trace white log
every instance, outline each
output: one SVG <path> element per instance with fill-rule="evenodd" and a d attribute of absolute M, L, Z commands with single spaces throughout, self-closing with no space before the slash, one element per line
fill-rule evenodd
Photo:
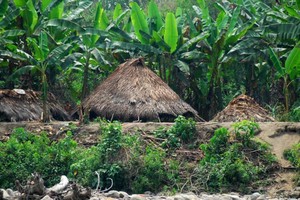
<path fill-rule="evenodd" d="M 67 186 L 69 182 L 68 178 L 64 175 L 62 175 L 61 178 L 60 183 L 57 184 L 48 189 L 48 191 L 52 191 L 58 193 L 63 191 Z"/>

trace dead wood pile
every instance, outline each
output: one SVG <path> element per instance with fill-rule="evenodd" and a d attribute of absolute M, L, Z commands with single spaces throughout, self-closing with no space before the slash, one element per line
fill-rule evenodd
<path fill-rule="evenodd" d="M 41 120 L 42 108 L 41 92 L 38 92 L 30 90 L 15 89 L 13 90 L 0 90 L 0 121 L 5 121 L 9 122 L 14 121 L 26 121 Z M 48 99 L 47 103 L 50 116 L 50 118 L 55 120 L 66 121 L 71 119 L 68 114 L 64 109 L 58 102 L 52 93 L 48 93 Z"/>
<path fill-rule="evenodd" d="M 260 106 L 254 99 L 246 95 L 240 95 L 231 101 L 227 107 L 216 115 L 211 121 L 220 122 L 235 122 L 243 120 L 251 120 L 257 122 L 271 122 L 276 121 L 270 115 L 269 117 L 268 111 Z"/>

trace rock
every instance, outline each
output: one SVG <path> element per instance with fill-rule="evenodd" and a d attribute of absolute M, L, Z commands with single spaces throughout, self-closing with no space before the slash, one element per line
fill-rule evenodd
<path fill-rule="evenodd" d="M 254 193 L 248 196 L 250 197 L 246 199 L 249 200 L 247 199 L 251 200 L 257 200 L 257 198 L 258 198 L 262 195 L 260 193 L 256 192 Z"/>
<path fill-rule="evenodd" d="M 91 197 L 90 200 L 100 200 L 100 198 L 96 197 Z"/>
<path fill-rule="evenodd" d="M 267 200 L 267 199 L 266 195 L 261 195 L 255 200 Z"/>
<path fill-rule="evenodd" d="M 119 192 L 115 190 L 112 190 L 105 194 L 106 197 L 116 198 L 120 198 L 120 196 Z"/>
<path fill-rule="evenodd" d="M 129 197 L 128 193 L 124 192 L 125 191 L 120 191 L 119 193 L 119 197 L 125 199 L 129 199 Z"/>
<path fill-rule="evenodd" d="M 175 196 L 174 195 L 174 200 L 197 200 L 198 198 L 195 194 L 191 193 L 187 193 L 189 194 L 179 194 Z"/>
<path fill-rule="evenodd" d="M 7 199 L 11 197 L 10 196 L 6 190 L 4 189 L 0 189 L 1 193 L 0 191 L 0 197 L 1 199 L 1 194 L 2 192 L 2 197 L 3 199 Z"/>
<path fill-rule="evenodd" d="M 222 199 L 227 200 L 239 200 L 240 198 L 238 194 L 232 193 L 230 194 L 226 194 L 222 195 Z"/>
<path fill-rule="evenodd" d="M 54 200 L 52 198 L 47 195 L 45 196 L 40 200 Z"/>
<path fill-rule="evenodd" d="M 144 196 L 136 194 L 131 195 L 131 198 L 129 199 L 134 200 L 146 200 L 146 198 Z"/>
<path fill-rule="evenodd" d="M 9 196 L 14 197 L 15 195 L 14 191 L 11 189 L 6 189 L 6 193 L 7 192 Z"/>

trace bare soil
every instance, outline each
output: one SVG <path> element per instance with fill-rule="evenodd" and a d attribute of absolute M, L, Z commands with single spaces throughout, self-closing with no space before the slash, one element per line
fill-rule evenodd
<path fill-rule="evenodd" d="M 283 153 L 285 150 L 290 148 L 295 144 L 300 142 L 300 123 L 282 122 L 263 122 L 259 123 L 261 131 L 255 137 L 270 144 L 273 154 L 277 157 L 280 167 L 278 171 L 273 185 L 267 189 L 270 196 L 280 192 L 289 191 L 294 188 L 293 181 L 293 177 L 298 169 L 293 169 L 290 165 L 290 163 L 283 158 Z M 19 127 L 23 127 L 32 132 L 38 133 L 42 131 L 46 131 L 52 139 L 57 139 L 64 136 L 67 130 L 74 130 L 75 139 L 81 144 L 89 146 L 97 143 L 99 135 L 99 123 L 92 123 L 87 125 L 81 126 L 76 122 L 53 122 L 48 124 L 44 124 L 37 122 L 14 122 L 12 123 L 0 123 L 0 141 L 4 141 L 8 139 L 13 129 Z M 222 127 L 230 128 L 232 123 L 228 122 L 221 123 L 217 122 L 202 122 L 197 124 L 198 138 L 200 142 L 204 142 L 210 139 L 217 128 Z M 130 133 L 139 131 L 142 134 L 151 132 L 161 127 L 168 127 L 172 126 L 172 123 L 122 123 L 124 133 L 130 134 Z M 200 159 L 201 154 L 198 152 L 192 152 L 192 154 L 188 154 L 188 156 L 194 156 L 196 160 Z M 180 153 L 186 153 L 184 150 Z"/>

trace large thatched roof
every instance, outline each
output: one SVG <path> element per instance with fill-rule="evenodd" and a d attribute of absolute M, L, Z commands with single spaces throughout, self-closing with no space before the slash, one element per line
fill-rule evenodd
<path fill-rule="evenodd" d="M 83 108 L 86 112 L 88 109 L 91 118 L 100 117 L 104 117 L 108 119 L 115 119 L 123 121 L 134 121 L 138 120 L 145 121 L 172 121 L 179 115 L 183 115 L 189 117 L 193 117 L 197 120 L 200 120 L 200 118 L 192 107 L 186 103 L 159 77 L 147 67 L 146 67 L 142 58 L 132 59 L 120 65 L 110 76 L 99 85 L 83 103 Z"/>
<path fill-rule="evenodd" d="M 26 121 L 39 120 L 41 119 L 42 109 L 41 93 L 30 90 L 13 89 L 15 90 L 0 90 L 0 121 Z M 59 104 L 55 98 L 53 94 L 49 93 L 48 98 L 48 107 L 51 119 L 60 120 L 69 120 L 70 118 L 67 112 Z"/>
<path fill-rule="evenodd" d="M 235 122 L 243 120 L 252 120 L 256 122 L 270 122 L 275 121 L 270 115 L 269 117 L 268 111 L 263 108 L 252 98 L 246 95 L 240 95 L 232 100 L 225 109 L 218 113 L 211 121 L 222 122 Z"/>

